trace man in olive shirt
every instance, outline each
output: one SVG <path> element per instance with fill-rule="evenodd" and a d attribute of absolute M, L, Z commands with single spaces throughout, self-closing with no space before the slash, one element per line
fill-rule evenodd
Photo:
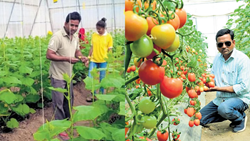
<path fill-rule="evenodd" d="M 72 12 L 74 13 L 69 13 L 67 17 L 66 16 L 66 21 L 63 28 L 54 34 L 50 40 L 46 56 L 51 62 L 49 72 L 50 77 L 51 81 L 51 85 L 56 88 L 63 88 L 63 89 L 67 88 L 66 83 L 63 78 L 63 74 L 68 74 L 71 78 L 72 74 L 73 64 L 74 64 L 79 61 L 81 61 L 86 64 L 84 65 L 88 67 L 88 58 L 82 55 L 82 54 L 79 49 L 79 39 L 77 35 L 75 34 L 78 29 L 78 26 L 81 20 L 81 16 L 76 12 Z M 67 100 L 62 93 L 56 91 L 52 91 L 52 101 L 55 114 L 55 120 L 69 119 L 70 117 L 69 109 Z M 73 105 L 73 98 L 74 100 L 73 91 L 73 87 L 72 82 L 70 88 L 71 105 Z M 68 135 L 65 133 L 58 134 L 65 139 L 69 139 Z M 64 94 L 68 95 L 67 93 Z"/>

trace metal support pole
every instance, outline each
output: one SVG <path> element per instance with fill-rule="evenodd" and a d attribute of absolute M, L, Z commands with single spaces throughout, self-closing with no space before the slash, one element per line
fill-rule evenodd
<path fill-rule="evenodd" d="M 81 7 L 80 4 L 80 0 L 78 0 L 78 4 L 79 12 L 82 18 L 81 8 L 79 7 Z M 83 22 L 81 22 L 81 27 L 83 27 Z"/>
<path fill-rule="evenodd" d="M 115 7 L 114 0 L 112 0 L 113 10 L 114 21 L 114 25 L 115 31 L 114 29 L 116 35 L 116 22 L 115 18 L 116 20 L 115 15 L 116 17 L 115 12 Z"/>
<path fill-rule="evenodd" d="M 54 33 L 53 28 L 54 30 L 51 18 L 51 14 L 50 9 L 48 4 L 48 0 L 46 0 L 47 7 L 49 12 L 49 17 L 52 33 L 53 31 Z"/>
<path fill-rule="evenodd" d="M 22 32 L 20 33 L 22 33 L 22 37 L 24 37 L 24 28 L 23 24 L 24 26 L 23 21 L 23 0 L 21 0 L 21 25 L 22 29 L 21 27 Z"/>
<path fill-rule="evenodd" d="M 4 34 L 4 39 L 6 37 L 6 33 L 8 29 L 11 17 L 12 16 L 14 7 L 16 0 L 15 0 L 12 6 L 11 12 L 9 17 L 8 21 Z"/>
<path fill-rule="evenodd" d="M 33 22 L 29 35 L 31 35 L 31 34 L 33 30 L 34 25 L 36 22 L 37 17 L 41 4 L 42 0 L 40 0 L 38 8 Z"/>
<path fill-rule="evenodd" d="M 97 21 L 99 21 L 99 10 L 98 6 L 99 0 L 96 0 L 96 4 L 97 12 Z"/>

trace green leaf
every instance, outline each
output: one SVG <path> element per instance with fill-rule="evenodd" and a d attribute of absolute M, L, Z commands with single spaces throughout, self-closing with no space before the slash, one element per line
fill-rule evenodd
<path fill-rule="evenodd" d="M 72 82 L 71 81 L 71 80 L 68 74 L 63 74 L 63 79 L 68 83 Z"/>
<path fill-rule="evenodd" d="M 74 110 L 78 110 L 74 113 L 73 117 L 73 121 L 74 123 L 78 121 L 85 120 L 93 120 L 97 118 L 97 117 L 101 115 L 106 111 L 105 108 L 101 109 L 99 107 L 89 106 L 78 106 L 73 108 Z"/>
<path fill-rule="evenodd" d="M 0 109 L 0 114 L 7 113 L 8 111 L 8 107 L 6 107 L 3 105 L 5 104 L 0 102 L 0 107 L 1 111 Z"/>
<path fill-rule="evenodd" d="M 2 77 L 8 74 L 8 71 L 0 71 L 0 77 Z"/>
<path fill-rule="evenodd" d="M 241 44 L 243 44 L 248 41 L 250 41 L 250 38 L 248 37 L 244 37 L 241 42 Z"/>
<path fill-rule="evenodd" d="M 81 137 L 74 138 L 74 141 L 90 141 L 87 139 L 85 139 L 80 136 Z"/>
<path fill-rule="evenodd" d="M 101 83 L 101 87 L 107 88 L 112 87 L 121 88 L 124 84 L 125 86 L 125 82 L 124 78 L 120 77 L 112 77 L 110 74 L 109 76 L 102 79 Z"/>
<path fill-rule="evenodd" d="M 92 139 L 96 140 L 100 140 L 106 137 L 106 135 L 104 133 L 97 129 L 92 127 L 81 126 L 77 126 L 75 127 L 77 131 L 80 135 L 81 137 L 85 139 L 90 139 L 88 140 Z"/>
<path fill-rule="evenodd" d="M 22 73 L 27 74 L 25 73 L 31 74 L 33 70 L 32 68 L 26 66 L 22 66 L 19 68 L 19 72 Z"/>
<path fill-rule="evenodd" d="M 49 89 L 59 92 L 63 93 L 67 92 L 67 89 L 59 88 L 49 87 Z"/>
<path fill-rule="evenodd" d="M 96 80 L 90 77 L 87 77 L 83 80 L 85 84 L 85 89 L 89 90 L 93 90 L 92 89 L 93 86 L 95 91 L 96 90 L 100 88 L 99 81 L 100 80 Z"/>
<path fill-rule="evenodd" d="M 21 80 L 23 85 L 30 86 L 32 86 L 34 82 L 34 81 L 35 80 L 28 77 L 24 77 L 19 80 Z"/>
<path fill-rule="evenodd" d="M 9 76 L 10 77 L 6 77 L 2 78 L 5 83 L 10 84 L 21 84 L 23 83 L 19 80 L 18 79 L 17 77 Z"/>
<path fill-rule="evenodd" d="M 50 140 L 50 133 L 48 129 L 43 129 L 45 130 L 40 130 L 36 132 L 33 134 L 34 140 L 42 141 L 45 140 Z"/>
<path fill-rule="evenodd" d="M 129 92 L 129 96 L 131 100 L 135 100 L 136 98 L 137 97 L 141 94 L 142 90 L 143 89 L 140 88 L 136 89 L 131 90 L 130 94 Z"/>
<path fill-rule="evenodd" d="M 7 127 L 13 129 L 14 128 L 18 128 L 19 127 L 19 123 L 16 119 L 12 118 L 7 122 L 6 126 L 7 124 Z"/>
<path fill-rule="evenodd" d="M 45 124 L 39 127 L 38 132 L 37 132 L 39 136 L 39 138 L 41 134 L 45 134 L 47 137 L 47 130 L 49 133 L 49 138 L 51 138 L 68 129 L 69 127 L 70 129 L 71 123 L 72 122 L 65 120 L 52 120 L 54 121 L 48 122 Z"/>
<path fill-rule="evenodd" d="M 30 113 L 33 114 L 37 112 L 32 108 L 30 108 Z"/>
<path fill-rule="evenodd" d="M 20 104 L 16 107 L 14 107 L 12 108 L 14 112 L 15 112 L 19 115 L 24 116 L 28 114 L 29 114 L 30 110 L 29 106 L 26 104 Z"/>
<path fill-rule="evenodd" d="M 105 95 L 101 94 L 96 94 L 96 96 L 98 99 L 99 100 L 111 101 L 117 96 L 115 95 L 107 95 L 109 94 Z"/>
<path fill-rule="evenodd" d="M 125 115 L 125 102 L 120 102 L 120 110 L 118 114 L 121 115 Z"/>
<path fill-rule="evenodd" d="M 40 99 L 40 95 L 38 95 L 28 94 L 25 98 L 26 102 L 29 103 L 35 103 Z"/>
<path fill-rule="evenodd" d="M 121 129 L 118 129 L 112 133 L 113 140 L 115 141 L 119 141 L 123 138 L 125 138 L 125 133 L 124 135 L 125 131 L 125 128 Z"/>
<path fill-rule="evenodd" d="M 8 104 L 10 104 L 14 103 L 15 99 L 16 101 L 18 97 L 16 95 L 9 91 L 6 91 L 0 94 L 0 101 L 2 101 Z"/>

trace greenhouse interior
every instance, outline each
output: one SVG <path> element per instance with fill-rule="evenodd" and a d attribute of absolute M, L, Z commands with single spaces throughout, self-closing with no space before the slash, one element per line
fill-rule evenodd
<path fill-rule="evenodd" d="M 248 141 L 250 129 L 249 111 L 250 99 L 250 86 L 248 73 L 250 61 L 250 0 L 0 0 L 0 135 L 0 141 L 99 141 L 218 141 Z"/>

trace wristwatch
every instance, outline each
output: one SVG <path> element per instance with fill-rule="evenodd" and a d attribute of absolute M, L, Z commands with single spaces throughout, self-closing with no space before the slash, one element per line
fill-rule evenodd
<path fill-rule="evenodd" d="M 92 57 L 88 56 L 88 60 L 89 59 Z"/>

